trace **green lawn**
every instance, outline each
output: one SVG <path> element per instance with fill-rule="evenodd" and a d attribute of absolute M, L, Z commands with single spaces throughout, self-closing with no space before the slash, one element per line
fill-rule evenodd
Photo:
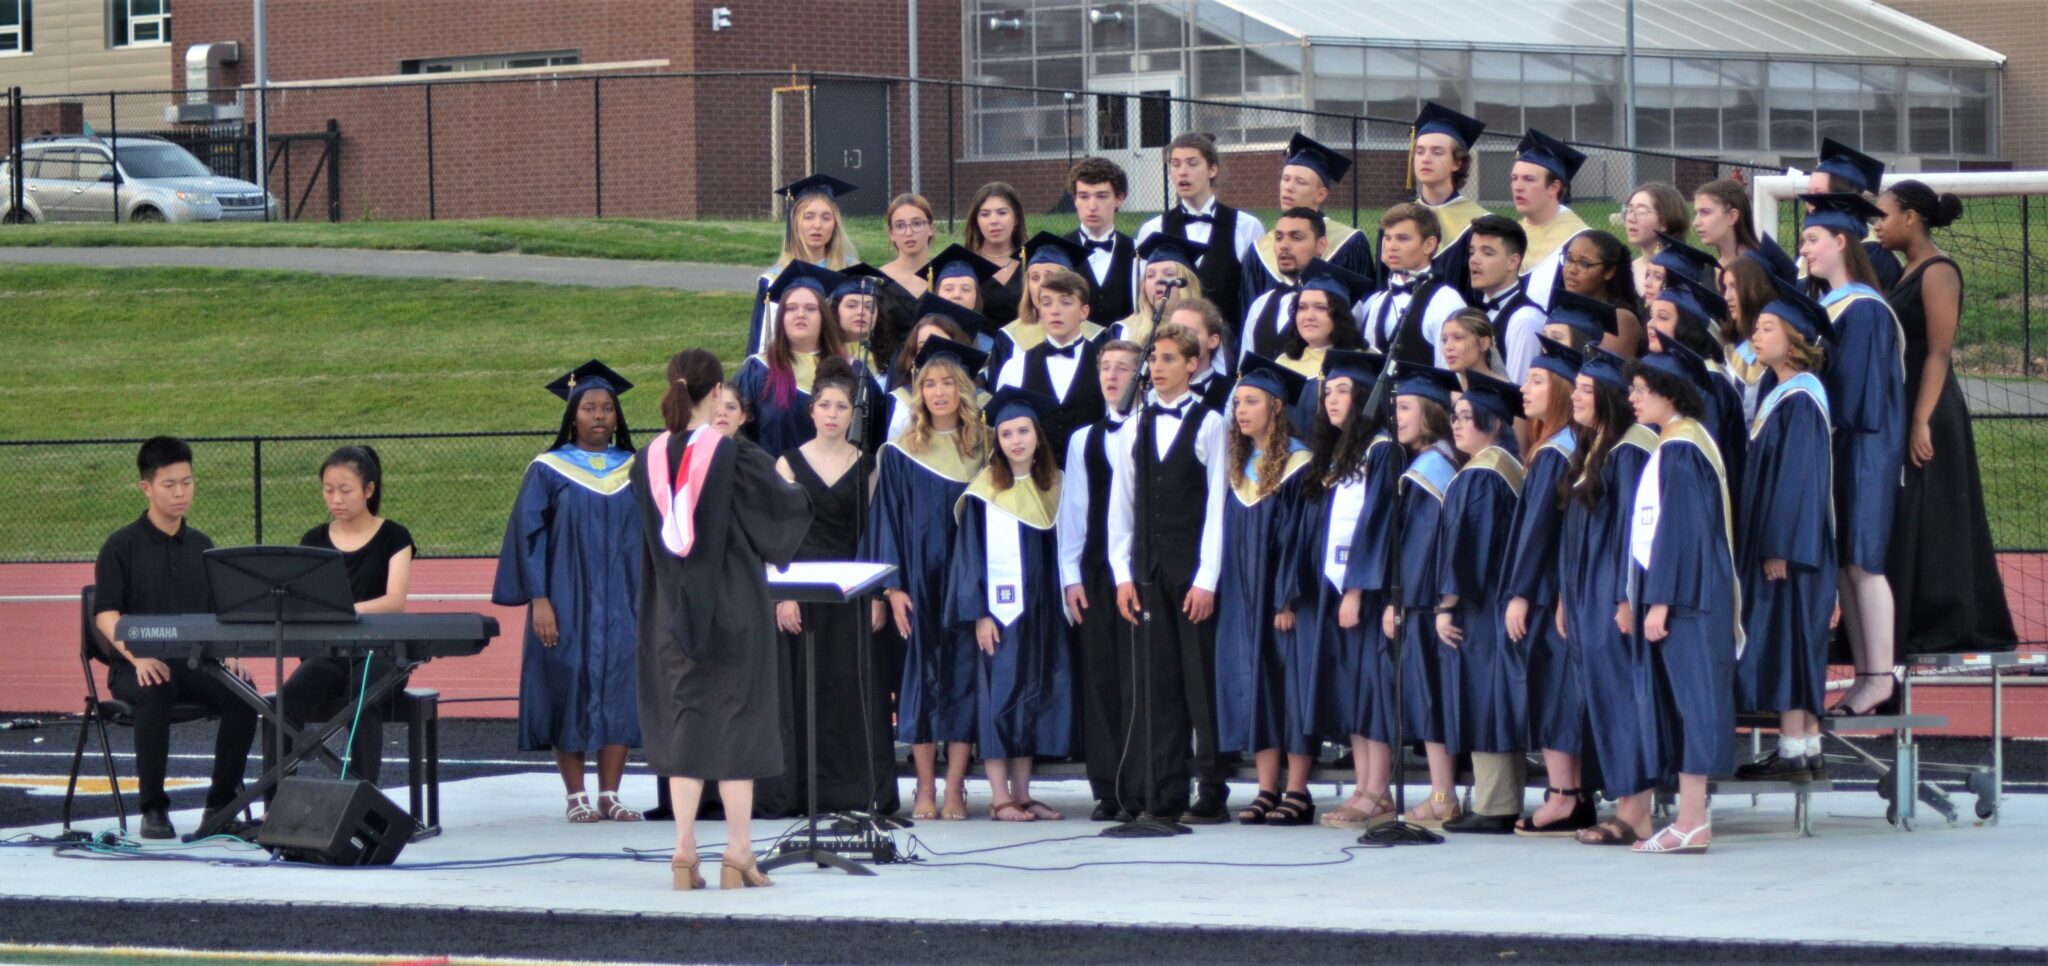
<path fill-rule="evenodd" d="M 0 440 L 132 437 L 169 433 L 185 436 L 346 434 L 310 441 L 266 440 L 262 446 L 264 539 L 290 540 L 323 518 L 315 472 L 324 455 L 342 442 L 369 440 L 388 462 L 387 511 L 411 526 L 430 554 L 494 553 L 520 473 L 546 437 L 382 440 L 364 434 L 553 428 L 561 405 L 541 387 L 559 373 L 594 355 L 648 387 L 625 397 L 629 425 L 654 427 L 665 358 L 681 348 L 702 345 L 735 360 L 744 336 L 747 298 L 649 289 L 599 289 L 452 280 L 375 280 L 288 273 L 186 269 L 107 271 L 64 267 L 0 267 L 0 330 L 16 375 L 0 384 Z M 68 446 L 0 445 L 10 498 L 0 502 L 0 559 L 89 559 L 103 535 L 139 511 L 130 443 Z M 197 445 L 201 492 L 193 519 L 225 544 L 255 539 L 254 446 L 241 442 Z"/>

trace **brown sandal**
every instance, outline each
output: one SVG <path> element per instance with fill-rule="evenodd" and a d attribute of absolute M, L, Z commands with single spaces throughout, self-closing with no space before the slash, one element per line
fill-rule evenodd
<path fill-rule="evenodd" d="M 1037 821 L 1036 817 L 1021 803 L 1007 800 L 996 803 L 991 806 L 990 818 L 995 821 L 1024 823 Z M 1003 817 L 1009 812 L 1013 812 L 1022 817 Z"/>
<path fill-rule="evenodd" d="M 1025 799 L 1017 802 L 1018 806 L 1024 809 L 1032 815 L 1034 819 L 1042 821 L 1060 821 L 1065 819 L 1064 814 L 1053 808 L 1041 802 L 1031 799 Z"/>
<path fill-rule="evenodd" d="M 1642 838 L 1626 823 L 1618 819 L 1609 819 L 1577 833 L 1575 839 L 1582 844 L 1601 846 L 1632 846 Z"/>

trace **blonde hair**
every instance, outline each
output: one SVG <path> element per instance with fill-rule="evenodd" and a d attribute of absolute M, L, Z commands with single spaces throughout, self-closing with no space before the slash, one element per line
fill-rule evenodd
<path fill-rule="evenodd" d="M 778 272 L 796 259 L 812 261 L 828 269 L 839 270 L 860 261 L 854 245 L 847 233 L 844 217 L 835 200 L 825 193 L 820 192 L 804 196 L 796 200 L 786 213 L 785 234 L 781 253 L 774 266 L 774 271 Z M 797 227 L 800 213 L 813 202 L 821 202 L 829 208 L 834 218 L 834 229 L 820 258 L 807 258 Z"/>
<path fill-rule="evenodd" d="M 1155 303 L 1144 290 L 1143 272 L 1145 267 L 1149 267 L 1149 262 L 1139 269 L 1138 295 L 1137 304 L 1125 327 L 1129 330 L 1135 328 L 1131 323 L 1140 323 L 1147 333 L 1159 325 L 1162 319 L 1168 318 L 1180 303 L 1187 300 L 1204 298 L 1199 274 L 1180 262 L 1166 261 L 1161 264 L 1173 266 L 1178 277 L 1185 282 L 1184 286 L 1170 291 L 1163 312 L 1155 316 L 1154 311 Z"/>
<path fill-rule="evenodd" d="M 949 356 L 939 356 L 930 360 L 914 374 L 910 390 L 912 414 L 911 425 L 902 438 L 902 446 L 909 452 L 917 454 L 928 452 L 932 446 L 935 430 L 923 399 L 922 386 L 927 373 L 951 375 L 959 398 L 958 428 L 954 434 L 954 442 L 959 456 L 971 462 L 980 462 L 988 451 L 987 430 L 983 423 L 976 395 L 975 384 L 965 369 Z"/>

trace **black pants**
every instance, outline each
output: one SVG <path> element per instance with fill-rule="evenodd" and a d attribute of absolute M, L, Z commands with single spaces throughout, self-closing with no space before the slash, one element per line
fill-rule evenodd
<path fill-rule="evenodd" d="M 283 711 L 287 719 L 303 727 L 319 724 L 347 710 L 353 719 L 357 698 L 365 684 L 363 658 L 324 657 L 303 660 L 286 681 L 281 693 Z M 377 783 L 381 770 L 383 747 L 384 702 L 380 701 L 363 706 L 350 743 L 348 777 Z M 378 656 L 370 660 L 369 679 L 374 680 L 389 669 L 389 658 Z"/>
<path fill-rule="evenodd" d="M 1083 755 L 1093 798 L 1115 810 L 1142 808 L 1142 798 L 1120 796 L 1119 776 L 1142 777 L 1142 763 L 1132 742 L 1134 695 L 1132 691 L 1132 626 L 1117 613 L 1114 580 L 1106 565 L 1083 564 L 1083 586 L 1089 604 L 1074 632 Z M 1120 787 L 1131 790 L 1143 789 L 1140 781 L 1133 781 Z"/>
<path fill-rule="evenodd" d="M 1160 815 L 1175 815 L 1189 806 L 1189 777 L 1206 786 L 1221 786 L 1227 775 L 1218 757 L 1213 695 L 1215 660 L 1215 615 L 1198 624 L 1190 621 L 1181 608 L 1192 584 L 1179 579 L 1154 577 L 1155 599 L 1151 600 L 1150 640 L 1138 644 L 1146 653 L 1150 685 L 1151 771 L 1156 777 L 1150 809 Z M 1142 799 L 1147 763 L 1139 761 L 1134 776 L 1138 802 Z"/>
<path fill-rule="evenodd" d="M 230 687 L 199 670 L 185 667 L 182 662 L 167 663 L 171 675 L 167 681 L 151 686 L 140 685 L 133 665 L 116 665 L 109 672 L 109 693 L 133 707 L 136 767 L 141 810 L 146 811 L 170 806 L 164 786 L 169 748 L 170 713 L 175 704 L 200 704 L 211 708 L 219 717 L 210 787 L 205 803 L 209 810 L 227 805 L 239 792 L 257 722 L 257 712 L 237 697 Z"/>

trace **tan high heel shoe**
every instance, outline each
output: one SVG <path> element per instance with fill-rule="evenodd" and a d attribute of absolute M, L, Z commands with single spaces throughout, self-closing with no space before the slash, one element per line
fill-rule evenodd
<path fill-rule="evenodd" d="M 699 873 L 699 859 L 692 854 L 686 861 L 680 856 L 673 859 L 671 863 L 674 891 L 688 891 L 706 889 L 706 882 Z"/>
<path fill-rule="evenodd" d="M 744 866 L 736 864 L 728 858 L 721 861 L 721 890 L 766 887 L 773 885 L 772 880 L 760 871 L 753 857 L 749 856 Z"/>

